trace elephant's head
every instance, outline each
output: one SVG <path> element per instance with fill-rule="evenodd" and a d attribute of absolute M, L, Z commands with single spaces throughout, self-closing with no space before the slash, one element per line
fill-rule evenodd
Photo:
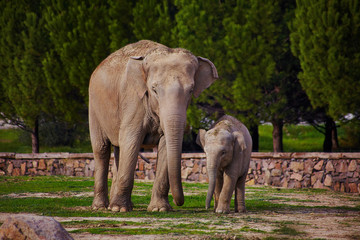
<path fill-rule="evenodd" d="M 203 130 L 205 129 L 200 129 L 197 138 L 197 143 L 203 148 L 206 155 L 207 165 L 207 171 L 209 179 L 209 184 L 206 201 L 206 209 L 210 208 L 210 204 L 215 188 L 218 169 L 223 171 L 233 160 L 233 158 L 246 149 L 246 145 L 243 134 L 239 132 L 232 132 L 227 126 L 230 124 L 225 120 L 222 125 L 226 127 L 214 128 L 208 131 Z"/>
<path fill-rule="evenodd" d="M 198 97 L 201 92 L 212 84 L 218 77 L 217 71 L 212 62 L 204 58 L 196 57 L 188 51 L 183 49 L 171 49 L 164 47 L 160 47 L 149 52 L 144 56 L 133 56 L 129 61 L 127 67 L 127 73 L 128 81 L 133 83 L 139 98 L 146 98 L 150 111 L 158 117 L 160 121 L 160 126 L 164 134 L 166 142 L 168 163 L 168 172 L 170 187 L 174 200 L 175 204 L 181 206 L 184 202 L 184 198 L 181 180 L 181 154 L 183 137 L 186 120 L 186 110 L 190 102 L 192 95 Z"/>

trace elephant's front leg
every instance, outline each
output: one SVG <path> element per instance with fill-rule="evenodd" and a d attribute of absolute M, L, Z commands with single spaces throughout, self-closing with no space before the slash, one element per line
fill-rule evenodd
<path fill-rule="evenodd" d="M 170 185 L 169 186 L 168 171 L 167 157 L 165 137 L 163 135 L 160 139 L 158 147 L 158 153 L 157 164 L 156 175 L 152 191 L 151 201 L 148 207 L 148 211 L 168 211 L 172 210 L 168 200 L 168 196 Z"/>
<path fill-rule="evenodd" d="M 132 210 L 131 195 L 133 187 L 134 181 L 134 174 L 136 166 L 138 153 L 140 148 L 141 137 L 133 134 L 141 131 L 129 130 L 131 129 L 121 132 L 120 137 L 119 143 L 120 147 L 119 162 L 116 174 L 113 178 L 112 186 L 111 188 L 110 203 L 109 208 L 113 211 L 127 212 Z"/>
<path fill-rule="evenodd" d="M 235 199 L 235 212 L 245 213 L 246 212 L 245 201 L 245 185 L 247 174 L 245 174 L 239 178 L 236 184 Z"/>
<path fill-rule="evenodd" d="M 227 174 L 225 170 L 224 177 L 223 186 L 219 197 L 219 201 L 216 208 L 216 213 L 229 213 L 230 211 L 230 206 L 231 198 L 235 188 L 235 184 L 236 182 L 233 177 Z"/>

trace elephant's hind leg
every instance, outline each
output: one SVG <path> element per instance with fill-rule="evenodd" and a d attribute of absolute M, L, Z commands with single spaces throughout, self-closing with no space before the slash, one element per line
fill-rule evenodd
<path fill-rule="evenodd" d="M 245 213 L 246 212 L 245 201 L 245 185 L 247 174 L 245 174 L 239 178 L 236 184 L 235 195 L 235 212 Z"/>
<path fill-rule="evenodd" d="M 153 187 L 151 201 L 148 207 L 148 211 L 171 211 L 172 209 L 169 203 L 168 199 L 168 195 L 170 187 L 169 183 L 168 174 L 167 156 L 165 138 L 163 135 L 160 140 L 158 148 L 158 154 L 157 165 L 156 176 Z"/>
<path fill-rule="evenodd" d="M 93 144 L 93 148 L 95 163 L 95 171 L 94 176 L 95 180 L 94 193 L 94 199 L 91 207 L 95 210 L 103 208 L 107 208 L 109 204 L 108 193 L 108 180 L 107 182 L 108 176 L 109 164 L 111 149 L 110 142 L 106 141 L 101 144 Z"/>

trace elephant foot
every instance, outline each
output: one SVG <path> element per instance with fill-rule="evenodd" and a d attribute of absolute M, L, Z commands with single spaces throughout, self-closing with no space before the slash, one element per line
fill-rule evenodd
<path fill-rule="evenodd" d="M 108 207 L 109 203 L 109 201 L 107 197 L 94 197 L 94 199 L 92 205 L 92 209 L 95 210 L 104 210 Z"/>
<path fill-rule="evenodd" d="M 224 210 L 218 209 L 217 208 L 216 213 L 223 214 L 228 214 L 231 212 L 228 210 Z"/>
<path fill-rule="evenodd" d="M 113 212 L 128 212 L 132 211 L 133 207 L 132 208 L 132 204 L 123 206 L 121 206 L 114 204 L 110 204 L 109 208 L 107 209 L 110 210 Z"/>
<path fill-rule="evenodd" d="M 147 210 L 153 212 L 165 212 L 172 211 L 172 208 L 167 200 L 161 200 L 155 201 L 151 200 L 151 202 L 148 207 Z"/>
<path fill-rule="evenodd" d="M 235 212 L 238 213 L 246 213 L 247 212 L 245 207 L 237 207 L 239 208 L 235 209 Z"/>
<path fill-rule="evenodd" d="M 103 211 L 108 209 L 104 206 L 99 206 L 101 207 L 96 206 L 92 206 L 92 210 L 97 211 Z"/>
<path fill-rule="evenodd" d="M 218 206 L 215 211 L 217 213 L 222 214 L 226 214 L 230 213 L 230 208 L 229 207 L 225 207 L 224 205 L 224 207 Z"/>

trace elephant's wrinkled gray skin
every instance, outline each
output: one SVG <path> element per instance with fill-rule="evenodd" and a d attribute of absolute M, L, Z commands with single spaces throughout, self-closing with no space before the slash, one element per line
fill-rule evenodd
<path fill-rule="evenodd" d="M 217 121 L 213 127 L 208 131 L 200 129 L 197 139 L 197 143 L 203 148 L 206 154 L 207 164 L 207 169 L 209 180 L 209 184 L 206 201 L 206 208 L 210 208 L 210 203 L 215 190 L 215 204 L 214 209 L 216 213 L 230 213 L 230 203 L 232 195 L 235 189 L 235 212 L 245 212 L 245 183 L 250 161 L 252 146 L 252 139 L 246 126 L 233 117 L 226 115 Z"/>
<path fill-rule="evenodd" d="M 124 212 L 132 210 L 131 196 L 134 180 L 134 174 L 138 154 L 142 144 L 158 144 L 158 153 L 156 177 L 153 188 L 151 201 L 148 207 L 148 211 L 167 211 L 171 210 L 168 200 L 168 193 L 170 188 L 176 205 L 183 205 L 184 198 L 181 180 L 181 154 L 183 135 L 186 119 L 186 110 L 193 94 L 196 97 L 218 77 L 215 66 L 207 59 L 195 56 L 185 49 L 172 49 L 160 44 L 150 41 L 144 40 L 126 46 L 107 57 L 96 69 L 91 76 L 89 88 L 89 123 L 91 140 L 95 161 L 95 183 L 93 209 L 109 207 L 112 211 L 119 211 Z M 114 145 L 115 165 L 109 203 L 107 180 L 111 145 Z"/>

